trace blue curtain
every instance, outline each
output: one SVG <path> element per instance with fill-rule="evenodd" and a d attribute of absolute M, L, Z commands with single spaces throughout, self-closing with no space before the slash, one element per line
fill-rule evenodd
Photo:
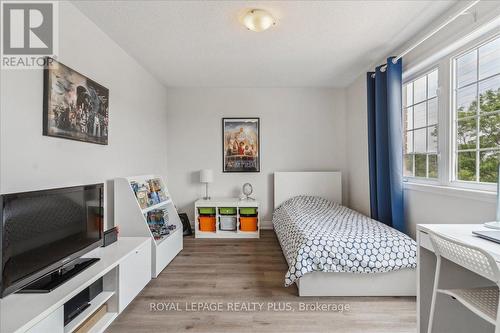
<path fill-rule="evenodd" d="M 403 152 L 402 141 L 402 60 L 400 58 L 395 65 L 392 57 L 387 59 L 387 67 L 386 71 L 381 71 L 381 66 L 377 67 L 375 71 L 367 73 L 367 94 L 369 165 L 370 189 L 370 205 L 372 218 L 377 220 L 404 232 L 405 228 L 402 180 L 402 156 Z"/>

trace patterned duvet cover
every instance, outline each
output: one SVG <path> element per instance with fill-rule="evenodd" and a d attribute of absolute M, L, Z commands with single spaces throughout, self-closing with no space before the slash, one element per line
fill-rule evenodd
<path fill-rule="evenodd" d="M 319 197 L 307 196 L 297 196 L 286 201 L 275 210 L 273 216 L 273 225 L 289 267 L 285 277 L 285 286 L 289 286 L 305 274 L 316 271 L 328 272 L 374 273 L 387 272 L 402 269 L 416 269 L 416 243 L 408 236 L 388 226 L 341 205 Z"/>

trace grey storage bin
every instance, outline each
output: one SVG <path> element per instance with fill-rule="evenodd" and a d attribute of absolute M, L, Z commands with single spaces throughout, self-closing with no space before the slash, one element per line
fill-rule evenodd
<path fill-rule="evenodd" d="M 237 217 L 233 216 L 220 216 L 220 230 L 229 231 L 235 231 L 237 227 Z"/>

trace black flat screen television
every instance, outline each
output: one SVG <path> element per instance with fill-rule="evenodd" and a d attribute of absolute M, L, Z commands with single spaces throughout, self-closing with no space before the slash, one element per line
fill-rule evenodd
<path fill-rule="evenodd" d="M 55 271 L 62 271 L 62 267 L 102 244 L 103 216 L 103 184 L 95 184 L 55 189 L 20 193 L 6 194 L 0 196 L 0 216 L 2 224 L 0 229 L 1 255 L 1 265 L 0 296 L 4 297 Z"/>

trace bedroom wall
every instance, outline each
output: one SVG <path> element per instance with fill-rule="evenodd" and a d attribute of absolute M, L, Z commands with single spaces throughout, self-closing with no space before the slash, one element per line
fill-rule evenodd
<path fill-rule="evenodd" d="M 349 198 L 348 203 L 350 208 L 354 209 L 366 215 L 370 215 L 369 190 L 368 157 L 367 122 L 366 110 L 367 106 L 366 91 L 366 80 L 364 75 L 362 75 L 346 89 L 347 127 L 350 130 L 346 132 L 347 152 L 347 160 L 349 172 L 348 181 L 348 188 Z"/>
<path fill-rule="evenodd" d="M 461 224 L 478 223 L 494 220 L 495 214 L 495 197 L 493 193 L 487 194 L 479 192 L 459 190 L 440 187 L 416 186 L 405 184 L 405 210 L 409 233 L 415 237 L 415 229 L 417 224 L 457 223 Z M 370 211 L 369 198 L 366 102 L 366 77 L 364 73 L 347 87 L 347 122 L 349 130 L 347 134 L 349 179 L 349 205 L 366 214 Z M 491 2 L 482 2 L 477 6 L 476 21 L 471 14 L 463 17 L 408 55 L 403 60 L 406 69 L 416 67 L 428 57 L 443 49 L 453 41 L 458 40 L 480 26 L 488 22 L 500 12 L 498 5 Z M 399 54 L 396 50 L 393 54 Z"/>
<path fill-rule="evenodd" d="M 43 78 L 41 70 L 1 70 L 0 152 L 0 191 L 4 193 L 100 182 L 109 182 L 113 177 L 150 173 L 166 174 L 166 97 L 165 88 L 93 23 L 70 3 L 61 2 L 59 6 L 59 60 L 108 88 L 110 93 L 109 145 L 105 146 L 50 137 L 42 136 L 42 102 Z M 107 227 L 112 226 L 112 186 L 107 186 Z"/>
<path fill-rule="evenodd" d="M 256 198 L 260 200 L 264 226 L 269 228 L 272 217 L 273 199 L 273 171 L 321 171 L 336 170 L 347 171 L 345 143 L 346 135 L 345 90 L 314 88 L 171 88 L 167 93 L 168 116 L 167 133 L 168 174 L 172 175 L 168 180 L 169 188 L 179 210 L 187 212 L 192 223 L 194 216 L 193 202 L 204 195 L 204 185 L 199 183 L 199 170 L 207 168 L 214 170 L 214 183 L 210 184 L 210 196 L 215 197 L 240 196 L 242 183 L 249 182 L 253 185 Z M 222 173 L 222 117 L 260 117 L 261 137 L 261 173 Z M 347 175 L 344 175 L 344 196 L 347 197 Z"/>

